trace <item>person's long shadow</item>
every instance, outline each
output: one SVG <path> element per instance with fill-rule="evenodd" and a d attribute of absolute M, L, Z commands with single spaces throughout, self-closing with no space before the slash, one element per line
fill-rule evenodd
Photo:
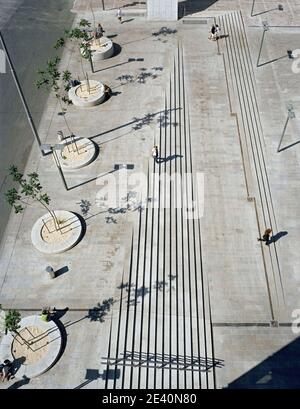
<path fill-rule="evenodd" d="M 183 155 L 175 154 L 171 155 L 170 155 L 164 158 L 161 157 L 157 158 L 157 163 L 165 163 L 172 160 L 179 158 L 183 158 Z"/>
<path fill-rule="evenodd" d="M 130 22 L 134 20 L 134 18 L 130 18 L 132 19 L 123 20 L 122 23 L 122 24 Z"/>
<path fill-rule="evenodd" d="M 278 241 L 281 238 L 287 235 L 289 233 L 286 231 L 281 231 L 274 235 L 269 239 L 268 244 L 274 243 Z"/>
<path fill-rule="evenodd" d="M 15 382 L 6 389 L 17 389 L 23 386 L 24 385 L 28 384 L 30 382 L 30 378 L 27 378 L 24 374 L 22 378 L 22 379 L 18 381 Z"/>
<path fill-rule="evenodd" d="M 221 39 L 230 37 L 229 36 L 229 34 L 222 34 L 218 36 L 217 39 L 217 40 Z"/>
<path fill-rule="evenodd" d="M 10 371 L 10 379 L 14 379 L 18 371 L 24 363 L 26 360 L 27 359 L 23 356 L 19 358 L 17 358 L 13 361 L 11 370 Z M 9 389 L 16 389 L 23 385 L 24 384 L 29 383 L 30 379 L 26 377 L 23 377 L 23 380 L 17 381 L 8 388 Z M 29 379 L 28 381 L 26 380 Z"/>
<path fill-rule="evenodd" d="M 51 319 L 54 321 L 59 320 L 69 311 L 69 308 L 67 307 L 63 309 L 56 309 L 54 306 L 53 311 L 51 315 Z"/>

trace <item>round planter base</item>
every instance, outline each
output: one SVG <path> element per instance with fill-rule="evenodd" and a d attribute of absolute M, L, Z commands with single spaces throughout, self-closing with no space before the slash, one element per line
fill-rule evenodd
<path fill-rule="evenodd" d="M 102 103 L 106 98 L 104 85 L 99 81 L 89 80 L 89 86 L 85 79 L 81 84 L 71 88 L 68 92 L 69 98 L 75 106 L 82 107 L 90 107 L 95 106 Z"/>
<path fill-rule="evenodd" d="M 90 48 L 92 55 L 92 61 L 95 62 L 110 58 L 114 53 L 114 46 L 113 41 L 106 37 L 100 37 L 102 38 L 96 40 L 92 40 Z"/>
<path fill-rule="evenodd" d="M 91 163 L 95 159 L 97 151 L 94 142 L 87 138 L 75 137 L 73 138 L 73 140 L 70 138 L 65 139 L 61 144 L 66 146 L 60 151 L 59 157 L 61 166 L 64 170 L 74 170 L 79 169 Z M 75 140 L 76 144 L 75 146 L 74 140 Z"/>
<path fill-rule="evenodd" d="M 30 379 L 39 376 L 51 368 L 60 357 L 62 345 L 62 338 L 61 333 L 54 321 L 43 322 L 39 315 L 34 315 L 23 318 L 20 322 L 20 327 L 17 332 L 22 335 L 23 339 L 18 336 L 14 336 L 10 333 L 4 336 L 0 345 L 0 358 L 2 363 L 6 358 L 13 362 L 18 362 L 18 368 L 15 377 L 21 380 L 24 376 Z M 23 343 L 25 339 L 28 344 Z"/>
<path fill-rule="evenodd" d="M 43 253 L 50 254 L 62 253 L 70 249 L 76 245 L 80 239 L 83 228 L 80 220 L 77 215 L 71 212 L 63 210 L 55 210 L 54 212 L 60 228 L 58 229 L 53 220 L 52 216 L 48 213 L 37 220 L 32 229 L 31 236 L 32 243 L 37 250 Z"/>

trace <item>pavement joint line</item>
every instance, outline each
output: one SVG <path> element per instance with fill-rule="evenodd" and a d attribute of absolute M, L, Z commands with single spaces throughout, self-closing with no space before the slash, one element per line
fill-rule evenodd
<path fill-rule="evenodd" d="M 225 322 L 216 322 L 211 324 L 214 327 L 262 327 L 273 328 L 277 328 L 281 326 L 292 326 L 293 324 L 294 323 L 284 322 L 278 322 L 278 326 L 274 327 L 271 322 L 267 322 L 247 323 L 243 323 Z"/>
<path fill-rule="evenodd" d="M 278 28 L 300 28 L 300 26 L 276 26 L 268 25 L 269 27 Z M 249 25 L 246 27 L 255 28 L 260 28 L 261 30 L 262 26 L 260 25 Z"/>
<path fill-rule="evenodd" d="M 88 306 L 90 307 L 74 309 L 75 308 L 69 308 L 67 312 L 83 312 L 91 310 L 96 307 L 94 307 Z M 22 311 L 26 312 L 31 311 L 41 311 L 43 307 L 39 308 L 40 309 L 34 308 L 24 308 L 20 307 L 22 308 L 18 308 L 18 311 L 22 312 Z M 8 308 L 6 307 L 1 309 L 4 311 L 8 311 L 12 309 L 14 309 L 14 307 L 10 307 Z M 56 309 L 59 310 L 61 309 Z"/>

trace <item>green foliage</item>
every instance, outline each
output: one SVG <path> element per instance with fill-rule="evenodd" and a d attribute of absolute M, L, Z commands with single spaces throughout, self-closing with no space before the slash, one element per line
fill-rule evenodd
<path fill-rule="evenodd" d="M 57 56 L 47 61 L 46 69 L 38 71 L 39 78 L 35 83 L 38 89 L 44 88 L 50 91 L 52 90 L 57 98 L 61 100 L 62 102 L 70 104 L 72 102 L 66 97 L 65 93 L 71 88 L 69 84 L 72 78 L 72 75 L 70 71 L 66 70 L 61 73 L 58 69 L 58 65 L 61 59 Z M 60 82 L 63 84 L 60 87 Z"/>
<path fill-rule="evenodd" d="M 65 70 L 62 75 L 62 77 L 63 81 L 67 82 L 71 80 L 72 76 L 71 72 L 67 70 Z"/>
<path fill-rule="evenodd" d="M 74 39 L 78 40 L 80 39 L 84 39 L 86 34 L 85 33 L 84 31 L 79 28 L 75 28 L 66 32 L 68 38 L 70 39 Z"/>
<path fill-rule="evenodd" d="M 61 75 L 57 68 L 59 61 L 60 63 L 60 57 L 56 57 L 51 60 L 51 59 L 47 61 L 46 69 L 44 70 L 39 70 L 38 73 L 39 77 L 37 81 L 36 80 L 36 85 L 38 89 L 43 87 L 47 89 L 48 90 L 52 90 L 56 91 L 59 90 L 58 81 L 59 80 Z"/>
<path fill-rule="evenodd" d="M 6 200 L 9 205 L 13 207 L 16 213 L 21 213 L 24 209 L 23 203 L 27 203 L 24 201 L 26 198 L 30 198 L 36 200 L 46 208 L 50 202 L 50 198 L 47 193 L 42 193 L 42 187 L 40 183 L 38 173 L 34 172 L 27 174 L 27 179 L 23 177 L 23 174 L 19 172 L 18 168 L 14 165 L 12 165 L 9 170 L 9 173 L 13 181 L 18 183 L 20 186 L 19 193 L 16 188 L 9 189 L 5 194 Z"/>
<path fill-rule="evenodd" d="M 80 54 L 86 59 L 90 59 L 91 57 L 90 45 L 89 44 L 90 36 L 87 31 L 87 28 L 91 26 L 91 24 L 88 20 L 84 19 L 81 19 L 78 26 L 70 30 L 66 30 L 65 32 L 67 36 L 69 39 L 77 41 L 79 43 L 79 47 L 82 53 Z"/>
<path fill-rule="evenodd" d="M 79 23 L 79 26 L 82 27 L 90 27 L 91 25 L 91 24 L 88 20 L 84 19 L 81 19 Z"/>
<path fill-rule="evenodd" d="M 81 47 L 82 55 L 85 59 L 91 59 L 92 55 L 92 53 L 90 49 L 89 43 L 82 43 L 80 47 Z"/>
<path fill-rule="evenodd" d="M 20 328 L 19 323 L 21 319 L 21 314 L 16 310 L 10 310 L 6 313 L 5 320 L 5 327 L 6 331 L 17 332 L 19 328 Z"/>
<path fill-rule="evenodd" d="M 65 44 L 65 39 L 62 37 L 58 39 L 54 46 L 55 49 L 58 49 L 64 46 Z"/>

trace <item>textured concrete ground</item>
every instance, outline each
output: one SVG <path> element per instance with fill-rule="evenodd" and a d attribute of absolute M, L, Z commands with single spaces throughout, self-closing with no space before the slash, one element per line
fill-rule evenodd
<path fill-rule="evenodd" d="M 0 0 L 0 28 L 8 49 L 25 96 L 32 116 L 37 126 L 43 113 L 47 97 L 38 92 L 32 85 L 37 71 L 48 57 L 54 54 L 52 47 L 57 38 L 62 35 L 63 31 L 62 27 L 71 27 L 74 15 L 70 12 L 71 0 L 53 0 L 49 2 L 42 0 L 28 0 L 24 2 L 17 0 Z M 3 194 L 8 187 L 7 170 L 11 163 L 15 163 L 23 170 L 26 165 L 34 139 L 7 63 L 7 74 L 0 74 L 0 135 L 0 210 L 1 214 L 0 225 L 0 237 L 3 236 L 10 210 L 4 199 Z"/>
<path fill-rule="evenodd" d="M 292 71 L 292 60 L 288 59 L 286 50 L 297 48 L 299 6 L 282 0 L 284 11 L 269 11 L 277 5 L 270 1 L 256 2 L 253 14 L 266 12 L 250 17 L 252 1 L 209 1 L 210 7 L 202 11 L 194 2 L 186 2 L 186 18 L 176 23 L 168 23 L 169 33 L 156 35 L 164 24 L 147 22 L 138 16 L 120 26 L 113 11 L 95 12 L 107 32 L 119 46 L 119 54 L 97 65 L 98 72 L 90 76 L 110 85 L 115 94 L 104 104 L 88 110 L 68 109 L 67 117 L 75 133 L 92 139 L 100 146 L 99 158 L 90 166 L 66 175 L 68 185 L 73 188 L 66 193 L 51 157 L 40 158 L 34 146 L 27 169 L 39 171 L 42 183 L 53 199 L 53 207 L 80 212 L 79 201 L 85 199 L 92 205 L 86 217 L 87 230 L 83 240 L 73 249 L 62 255 L 44 256 L 33 249 L 30 240 L 31 225 L 44 212 L 36 206 L 28 207 L 23 216 L 11 214 L 1 251 L 1 302 L 5 308 L 20 308 L 24 315 L 45 305 L 71 309 L 62 318 L 68 335 L 64 354 L 55 367 L 38 379 L 31 380 L 24 388 L 125 387 L 235 387 L 299 387 L 300 368 L 298 338 L 291 330 L 292 312 L 298 308 L 299 276 L 298 230 L 299 226 L 299 185 L 298 176 L 299 155 L 297 141 L 299 103 L 296 74 Z M 132 207 L 123 213 L 104 212 L 96 206 L 96 196 L 99 189 L 94 179 L 100 174 L 111 171 L 117 163 L 134 164 L 134 171 L 152 172 L 184 170 L 204 173 L 204 215 L 192 234 L 195 225 L 170 211 L 153 210 L 151 203 L 141 212 Z M 54 144 L 58 129 L 66 131 L 55 100 L 50 95 L 39 129 L 43 140 Z M 81 76 L 78 52 L 67 46 L 61 64 Z M 283 147 L 291 146 L 277 154 L 277 148 L 287 115 L 286 104 L 293 101 L 296 116 L 287 127 Z M 163 155 L 177 156 L 154 168 L 149 157 L 154 140 L 159 144 Z M 227 36 L 217 43 L 208 41 L 208 31 L 215 18 Z M 258 242 L 257 237 L 270 225 L 278 239 L 268 247 Z M 49 263 L 56 269 L 67 266 L 69 270 L 51 282 L 42 271 Z M 261 21 L 267 18 L 270 26 L 265 38 L 259 68 L 256 63 L 262 33 Z M 114 304 L 103 317 L 88 311 L 112 297 Z M 150 186 L 150 196 L 161 200 L 161 192 L 169 186 L 166 181 L 159 186 Z M 78 17 L 92 17 L 77 1 Z M 179 369 L 195 358 L 196 371 Z M 132 363 L 145 361 L 141 367 L 133 368 Z M 145 58 L 141 61 L 128 62 L 128 58 Z M 154 353 L 158 365 L 150 362 Z M 147 73 L 143 84 L 140 73 Z"/>

